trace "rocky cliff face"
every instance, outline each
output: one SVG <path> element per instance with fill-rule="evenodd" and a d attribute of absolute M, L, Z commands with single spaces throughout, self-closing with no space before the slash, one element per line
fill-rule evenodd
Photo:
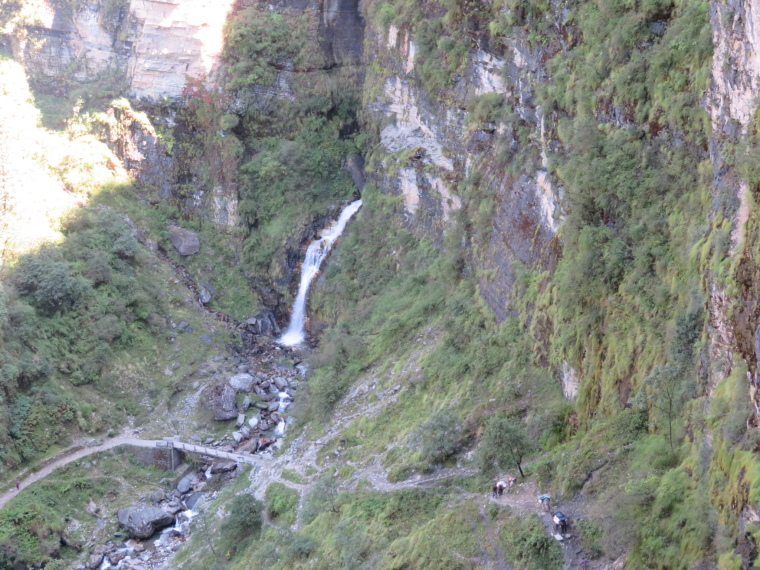
<path fill-rule="evenodd" d="M 760 4 L 753 1 L 711 2 L 710 19 L 713 30 L 714 51 L 712 69 L 712 83 L 704 103 L 712 121 L 711 156 L 714 165 L 713 202 L 715 212 L 727 204 L 727 213 L 732 217 L 731 256 L 739 256 L 742 288 L 739 298 L 727 292 L 713 281 L 710 293 L 710 340 L 711 382 L 713 386 L 733 370 L 735 356 L 741 357 L 747 365 L 752 400 L 758 410 L 757 389 L 759 385 L 755 339 L 758 322 L 757 289 L 754 283 L 747 282 L 746 273 L 758 262 L 748 245 L 740 251 L 740 247 L 752 241 L 752 235 L 747 235 L 752 196 L 756 192 L 738 171 L 736 149 L 753 129 L 760 90 Z"/>
<path fill-rule="evenodd" d="M 549 174 L 545 151 L 550 143 L 544 138 L 545 116 L 535 100 L 534 89 L 543 70 L 540 62 L 546 55 L 545 50 L 532 50 L 520 33 L 510 39 L 504 53 L 492 53 L 482 48 L 471 50 L 461 72 L 454 77 L 454 85 L 443 95 L 427 93 L 415 79 L 415 44 L 410 33 L 391 26 L 388 30 L 373 30 L 369 35 L 367 61 L 378 71 L 367 79 L 368 107 L 376 123 L 382 125 L 380 136 L 382 147 L 390 157 L 374 163 L 375 179 L 381 188 L 403 195 L 406 216 L 411 227 L 440 239 L 462 204 L 462 190 L 468 177 L 478 171 L 480 191 L 493 198 L 492 225 L 477 245 L 485 251 L 477 261 L 481 271 L 480 292 L 498 320 L 502 321 L 512 312 L 506 304 L 515 278 L 512 263 L 519 262 L 533 270 L 553 265 L 554 254 L 550 244 L 562 219 L 558 205 L 559 192 Z M 469 118 L 468 107 L 474 99 L 489 95 L 500 95 L 513 108 L 514 116 L 512 121 L 479 122 Z M 531 155 L 532 162 L 522 172 L 505 172 L 500 155 L 518 151 Z M 528 148 L 522 146 L 516 133 L 517 123 L 533 131 Z"/>
<path fill-rule="evenodd" d="M 126 1 L 106 4 L 91 2 L 77 3 L 53 2 L 42 4 L 36 13 L 27 16 L 24 23 L 19 23 L 13 46 L 14 56 L 23 62 L 38 86 L 57 86 L 61 91 L 71 82 L 92 82 L 107 75 L 116 80 L 121 79 L 132 97 L 155 100 L 165 97 L 176 98 L 181 95 L 188 77 L 204 80 L 213 77 L 218 68 L 223 45 L 224 26 L 233 5 L 232 0 L 213 2 L 206 0 Z"/>

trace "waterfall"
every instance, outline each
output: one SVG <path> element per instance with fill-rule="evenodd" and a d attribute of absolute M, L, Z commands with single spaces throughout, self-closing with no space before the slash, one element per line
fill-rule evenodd
<path fill-rule="evenodd" d="M 321 264 L 329 252 L 335 240 L 342 234 L 348 221 L 361 207 L 362 201 L 358 200 L 346 206 L 338 219 L 330 228 L 323 232 L 322 237 L 309 245 L 302 267 L 299 288 L 293 307 L 290 323 L 286 331 L 279 341 L 283 346 L 295 346 L 301 343 L 305 337 L 304 329 L 307 294 L 311 282 L 318 272 Z"/>

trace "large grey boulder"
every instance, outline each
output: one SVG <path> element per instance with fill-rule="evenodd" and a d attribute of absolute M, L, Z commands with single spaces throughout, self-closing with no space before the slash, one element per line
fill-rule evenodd
<path fill-rule="evenodd" d="M 278 390 L 282 390 L 288 387 L 288 382 L 285 378 L 279 377 L 275 377 L 274 379 L 274 383 Z"/>
<path fill-rule="evenodd" d="M 269 310 L 262 310 L 256 315 L 246 320 L 243 325 L 250 333 L 258 335 L 273 336 L 280 335 L 281 331 L 277 323 L 273 312 Z"/>
<path fill-rule="evenodd" d="M 188 256 L 198 253 L 200 249 L 200 242 L 198 236 L 194 232 L 177 227 L 172 227 L 170 230 L 170 239 L 172 244 L 181 256 Z"/>
<path fill-rule="evenodd" d="M 190 489 L 192 485 L 192 481 L 188 476 L 182 478 L 179 482 L 177 486 L 177 490 L 181 493 L 187 493 Z"/>
<path fill-rule="evenodd" d="M 141 505 L 136 507 L 131 507 L 119 510 L 117 515 L 119 523 L 129 531 L 134 538 L 149 538 L 159 529 L 173 524 L 174 520 L 172 516 L 160 509 L 146 505 Z"/>
<path fill-rule="evenodd" d="M 213 464 L 210 469 L 211 474 L 215 474 L 233 471 L 237 468 L 237 463 L 234 461 L 221 461 Z"/>
<path fill-rule="evenodd" d="M 214 413 L 214 420 L 221 421 L 237 418 L 238 412 L 236 402 L 236 390 L 228 383 L 213 386 L 205 390 L 203 404 Z"/>
<path fill-rule="evenodd" d="M 88 562 L 88 569 L 96 569 L 100 567 L 102 563 L 104 558 L 103 554 L 97 553 L 93 553 L 95 554 L 90 555 Z"/>
<path fill-rule="evenodd" d="M 236 390 L 245 392 L 250 391 L 254 384 L 254 378 L 250 374 L 246 373 L 240 373 L 235 375 L 229 380 L 229 384 Z"/>

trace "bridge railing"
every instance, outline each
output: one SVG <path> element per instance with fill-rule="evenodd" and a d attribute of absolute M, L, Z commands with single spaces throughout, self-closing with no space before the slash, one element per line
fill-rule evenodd
<path fill-rule="evenodd" d="M 257 460 L 256 456 L 239 454 L 227 452 L 212 448 L 169 440 L 155 443 L 157 447 L 167 447 L 181 450 L 186 452 L 223 459 L 231 460 L 241 463 L 255 464 Z"/>

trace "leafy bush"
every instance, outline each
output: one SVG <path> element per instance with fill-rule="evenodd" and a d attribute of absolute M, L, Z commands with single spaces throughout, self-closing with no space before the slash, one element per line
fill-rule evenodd
<path fill-rule="evenodd" d="M 272 483 L 267 487 L 266 494 L 266 505 L 267 513 L 272 521 L 286 525 L 290 525 L 295 522 L 296 512 L 299 501 L 299 492 L 281 483 Z"/>
<path fill-rule="evenodd" d="M 220 528 L 225 538 L 233 542 L 239 542 L 260 532 L 262 526 L 264 505 L 250 494 L 242 493 L 237 495 L 229 502 L 228 509 L 229 514 Z"/>
<path fill-rule="evenodd" d="M 562 555 L 557 542 L 546 533 L 543 525 L 536 514 L 532 514 L 511 520 L 509 525 L 503 525 L 501 532 L 501 538 L 507 557 L 514 562 L 514 568 L 521 570 L 534 570 L 553 568 L 560 568 L 562 564 Z"/>
<path fill-rule="evenodd" d="M 335 507 L 335 502 L 337 495 L 337 482 L 331 475 L 322 475 L 313 486 L 309 494 L 306 496 L 302 514 L 303 523 L 307 525 L 310 523 L 322 513 L 332 511 Z"/>
<path fill-rule="evenodd" d="M 288 557 L 295 559 L 308 559 L 317 548 L 317 544 L 313 539 L 308 536 L 299 533 L 292 536 L 291 541 L 288 547 Z"/>
<path fill-rule="evenodd" d="M 447 409 L 433 415 L 416 429 L 410 436 L 410 444 L 420 449 L 421 453 L 421 459 L 429 465 L 433 465 L 444 461 L 456 453 L 461 449 L 464 432 L 463 422 L 454 411 Z"/>
<path fill-rule="evenodd" d="M 71 274 L 71 267 L 67 262 L 54 260 L 55 253 L 43 249 L 42 255 L 26 256 L 21 259 L 17 267 L 16 280 L 17 287 L 22 294 L 31 296 L 39 307 L 49 316 L 59 310 L 73 309 L 75 303 L 80 300 L 87 291 L 88 283 L 80 277 Z"/>

